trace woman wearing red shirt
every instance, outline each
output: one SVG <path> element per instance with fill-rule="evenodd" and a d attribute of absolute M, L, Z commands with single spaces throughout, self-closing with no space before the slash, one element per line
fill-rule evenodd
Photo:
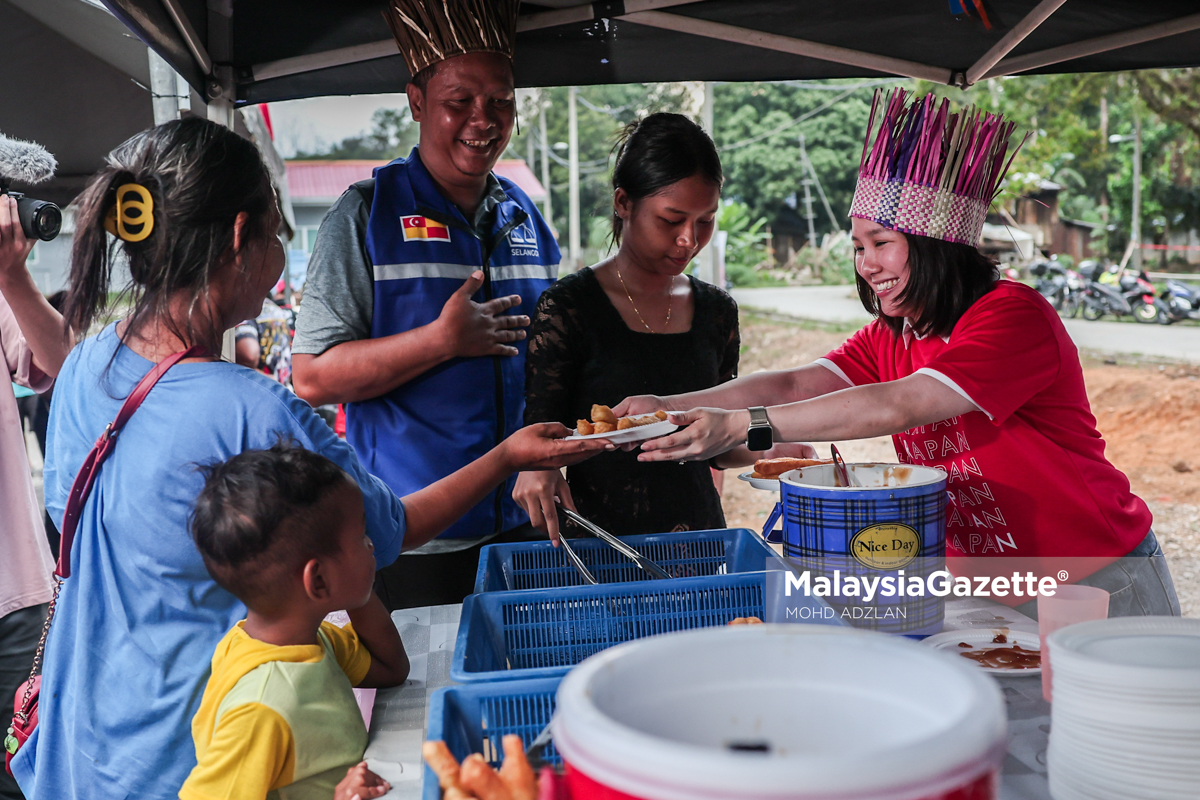
<path fill-rule="evenodd" d="M 753 455 L 746 447 L 752 407 L 765 405 L 772 441 L 830 441 L 892 435 L 900 462 L 938 467 L 948 474 L 947 556 L 1071 560 L 1070 581 L 1100 586 L 1111 592 L 1110 615 L 1180 614 L 1179 605 L 1144 502 L 1131 493 L 1128 479 L 1109 463 L 1089 405 L 1077 351 L 1056 312 L 1034 289 L 1000 278 L 996 266 L 968 242 L 977 242 L 986 210 L 1003 175 L 1003 161 L 1011 126 L 996 118 L 949 115 L 929 97 L 905 106 L 903 92 L 891 96 L 874 148 L 866 149 L 851 214 L 859 296 L 876 319 L 823 359 L 797 369 L 747 376 L 710 390 L 664 398 L 630 398 L 613 410 L 620 415 L 662 408 L 682 411 L 671 418 L 687 428 L 642 445 L 642 461 L 718 458 L 722 467 L 751 462 Z M 974 125 L 961 140 L 951 135 L 958 126 Z M 1035 602 L 1019 608 L 1036 617 Z"/>

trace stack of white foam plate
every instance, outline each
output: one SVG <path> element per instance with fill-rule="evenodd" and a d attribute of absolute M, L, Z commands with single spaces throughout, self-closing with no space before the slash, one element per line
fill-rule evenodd
<path fill-rule="evenodd" d="M 1200 796 L 1200 619 L 1144 617 L 1107 619 L 1073 625 L 1048 636 L 1053 681 L 1052 723 L 1048 753 L 1049 787 L 1054 800 L 1194 800 Z"/>

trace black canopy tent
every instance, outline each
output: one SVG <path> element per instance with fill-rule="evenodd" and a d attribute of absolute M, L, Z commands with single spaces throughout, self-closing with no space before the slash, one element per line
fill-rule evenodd
<path fill-rule="evenodd" d="M 1018 73 L 1107 71 L 1200 65 L 1200 11 L 1195 0 L 987 0 L 991 30 L 976 19 L 956 19 L 945 0 L 859 0 L 837 3 L 802 0 L 622 0 L 579 4 L 577 0 L 542 0 L 522 3 L 515 67 L 518 86 L 574 85 L 685 80 L 749 81 L 899 75 L 964 86 L 988 77 Z M 114 13 L 209 98 L 241 104 L 325 95 L 399 91 L 409 77 L 381 15 L 382 0 L 103 0 Z"/>
<path fill-rule="evenodd" d="M 35 196 L 65 205 L 75 196 L 112 148 L 137 132 L 153 125 L 147 48 L 104 9 L 76 0 L 0 0 L 0 52 L 4 53 L 8 70 L 0 88 L 0 132 L 15 138 L 37 141 L 56 155 L 59 165 L 55 179 L 32 190 Z"/>

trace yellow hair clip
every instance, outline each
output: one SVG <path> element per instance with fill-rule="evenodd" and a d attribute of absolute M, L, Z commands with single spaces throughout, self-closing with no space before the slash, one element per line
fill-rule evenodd
<path fill-rule="evenodd" d="M 136 183 L 128 183 L 119 186 L 116 192 L 116 201 L 106 216 L 104 224 L 106 230 L 126 242 L 141 242 L 150 235 L 154 227 L 153 209 L 154 205 L 152 196 L 146 188 Z M 129 226 L 136 228 L 140 225 L 140 230 L 130 231 Z M 128 197 L 132 194 L 136 199 Z"/>

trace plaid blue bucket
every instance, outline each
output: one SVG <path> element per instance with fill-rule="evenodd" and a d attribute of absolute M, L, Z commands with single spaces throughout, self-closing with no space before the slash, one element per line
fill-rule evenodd
<path fill-rule="evenodd" d="M 848 466 L 863 488 L 836 487 L 832 465 L 819 465 L 783 474 L 780 481 L 783 510 L 783 555 L 807 577 L 809 586 L 829 591 L 825 599 L 837 612 L 840 619 L 856 627 L 911 636 L 927 636 L 941 631 L 945 612 L 944 597 L 928 592 L 930 574 L 945 569 L 945 544 L 946 474 L 934 468 L 894 464 L 853 464 Z"/>

